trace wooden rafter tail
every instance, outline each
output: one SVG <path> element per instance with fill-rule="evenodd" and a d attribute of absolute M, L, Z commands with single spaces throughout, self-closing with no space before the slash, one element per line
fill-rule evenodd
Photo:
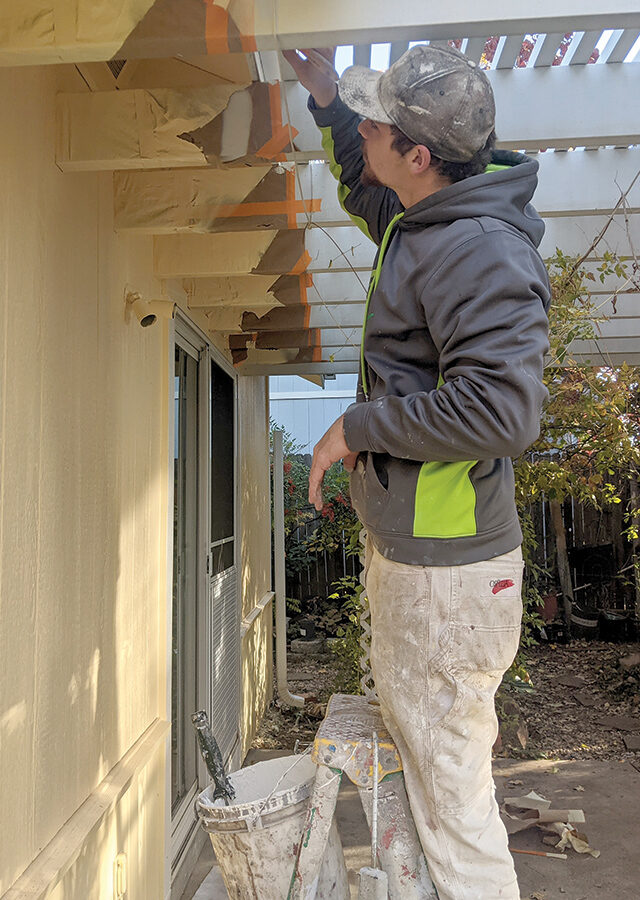
<path fill-rule="evenodd" d="M 115 172 L 114 177 L 114 224 L 117 231 L 131 230 L 155 234 L 184 233 L 190 232 L 207 233 L 259 230 L 284 230 L 298 227 L 298 218 L 309 212 L 320 212 L 321 199 L 297 200 L 294 174 L 290 171 L 278 171 L 271 167 L 246 167 L 231 170 L 211 169 L 190 169 L 156 172 Z M 293 179 L 293 192 L 289 188 Z"/>
<path fill-rule="evenodd" d="M 227 53 L 248 53 L 256 51 L 254 0 L 232 0 L 227 4 L 212 0 L 155 0 L 126 38 L 119 50 L 116 58 L 147 58 L 151 56 L 182 56 L 187 57 Z"/>

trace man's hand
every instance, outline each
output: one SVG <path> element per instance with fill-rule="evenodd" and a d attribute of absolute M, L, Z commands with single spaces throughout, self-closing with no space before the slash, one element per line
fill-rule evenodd
<path fill-rule="evenodd" d="M 313 458 L 309 479 L 309 502 L 319 511 L 323 509 L 322 484 L 325 473 L 334 462 L 343 459 L 344 465 L 347 471 L 352 471 L 355 465 L 358 454 L 349 450 L 344 437 L 343 422 L 344 416 L 340 416 L 328 430 L 314 447 Z"/>
<path fill-rule="evenodd" d="M 298 51 L 292 50 L 283 51 L 284 56 L 294 70 L 300 82 L 311 94 L 318 107 L 325 107 L 330 105 L 337 93 L 337 82 L 340 78 L 334 67 L 335 48 L 325 48 L 321 49 L 305 49 L 300 51 L 307 59 L 298 56 Z"/>

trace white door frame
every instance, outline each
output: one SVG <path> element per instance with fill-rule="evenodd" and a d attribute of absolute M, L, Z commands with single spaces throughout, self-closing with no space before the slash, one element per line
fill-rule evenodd
<path fill-rule="evenodd" d="M 204 613 L 202 625 L 198 632 L 198 703 L 209 710 L 211 699 L 211 645 L 211 611 L 207 601 L 210 577 L 207 571 L 207 561 L 209 553 L 209 527 L 211 496 L 211 476 L 208 460 L 211 361 L 215 362 L 234 382 L 234 517 L 234 565 L 240 573 L 240 494 L 239 477 L 240 435 L 238 409 L 238 377 L 233 367 L 194 323 L 178 310 L 175 321 L 170 322 L 167 360 L 168 370 L 168 467 L 167 542 L 166 637 L 165 657 L 167 670 L 165 716 L 171 722 L 173 568 L 173 519 L 174 513 L 173 476 L 175 423 L 174 400 L 174 381 L 175 349 L 178 345 L 199 360 L 198 381 L 199 388 L 198 409 L 199 434 L 198 439 L 199 498 L 198 511 L 197 594 L 198 608 Z M 196 795 L 209 783 L 209 777 L 203 761 L 198 757 L 197 783 L 185 798 L 175 816 L 171 812 L 171 738 L 167 740 L 165 794 L 165 896 L 170 897 L 172 877 L 178 871 L 198 835 L 198 823 L 192 811 Z M 226 763 L 240 764 L 240 721 L 235 741 Z M 236 601 L 239 636 L 241 615 L 239 575 Z M 239 651 L 236 684 L 240 704 L 241 655 Z"/>

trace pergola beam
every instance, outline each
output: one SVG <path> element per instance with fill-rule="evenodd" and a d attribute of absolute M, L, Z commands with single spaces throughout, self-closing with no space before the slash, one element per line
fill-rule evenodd
<path fill-rule="evenodd" d="M 490 15 L 469 0 L 451 0 L 446 5 L 434 0 L 396 0 L 391 4 L 380 0 L 326 1 L 320 4 L 302 3 L 298 0 L 234 0 L 220 4 L 176 0 L 119 0 L 97 5 L 91 0 L 69 0 L 63 3 L 41 0 L 39 5 L 5 2 L 0 28 L 0 65 L 32 65 L 65 62 L 202 56 L 206 54 L 316 46 L 462 38 L 475 39 L 493 35 L 602 30 L 606 28 L 640 28 L 640 11 L 635 0 L 614 0 L 607 10 L 596 0 L 540 0 L 534 5 L 526 0 L 503 0 L 491 7 Z"/>
<path fill-rule="evenodd" d="M 195 278 L 257 274 L 275 276 L 308 272 L 314 276 L 354 273 L 350 288 L 345 297 L 358 296 L 358 284 L 363 295 L 366 291 L 367 276 L 371 269 L 376 247 L 355 226 L 321 230 L 315 227 L 307 230 L 234 232 L 215 234 L 181 234 L 159 235 L 154 238 L 156 275 L 161 278 Z M 580 256 L 607 224 L 608 217 L 596 216 L 552 217 L 545 219 L 546 231 L 539 249 L 544 259 L 552 259 L 558 247 L 567 255 Z M 628 225 L 622 214 L 615 216 L 608 228 L 599 248 L 600 255 L 606 248 L 614 250 L 623 256 L 630 255 L 630 243 L 636 248 L 640 248 L 640 218 L 631 215 Z M 317 286 L 321 303 L 324 294 L 318 280 Z M 313 296 L 313 284 L 308 293 Z"/>
<path fill-rule="evenodd" d="M 358 362 L 354 360 L 345 362 L 329 361 L 324 361 L 308 363 L 283 363 L 274 365 L 267 362 L 256 362 L 250 352 L 247 361 L 238 366 L 236 370 L 240 376 L 245 375 L 249 376 L 254 375 L 266 376 L 273 375 L 298 375 L 302 376 L 317 375 L 350 374 L 358 374 Z"/>
<path fill-rule="evenodd" d="M 634 0 L 616 0 L 605 9 L 597 0 L 563 0 L 557 3 L 552 0 L 541 0 L 534 5 L 526 0 L 503 1 L 493 5 L 490 10 L 466 0 L 452 0 L 445 4 L 430 0 L 417 3 L 412 0 L 398 0 L 391 4 L 378 0 L 345 4 L 342 0 L 329 0 L 321 4 L 304 4 L 296 0 L 278 0 L 277 19 L 281 47 L 327 46 L 368 42 L 428 40 L 533 33 L 564 33 L 568 31 L 640 27 L 640 12 Z M 268 43 L 266 36 L 258 42 L 259 50 Z"/>
<path fill-rule="evenodd" d="M 153 171 L 122 171 L 114 173 L 114 224 L 117 231 L 132 231 L 156 234 L 302 228 L 310 222 L 329 228 L 352 225 L 339 203 L 335 180 L 326 165 L 299 165 L 297 176 L 293 171 L 262 167 L 248 167 L 225 170 L 208 168 Z M 608 215 L 613 210 L 621 195 L 631 184 L 640 167 L 640 147 L 626 150 L 604 149 L 598 151 L 545 153 L 537 156 L 540 165 L 539 182 L 534 202 L 542 217 Z M 627 213 L 640 212 L 640 178 L 626 197 Z"/>
<path fill-rule="evenodd" d="M 320 329 L 322 334 L 322 345 L 334 347 L 349 342 L 359 345 L 365 306 L 362 302 L 335 307 L 311 306 L 307 320 L 309 329 Z M 265 308 L 260 313 L 257 306 L 254 310 L 250 304 L 243 309 L 236 307 L 219 307 L 210 314 L 215 317 L 220 331 L 273 333 L 290 330 L 291 311 L 290 307 Z M 640 295 L 636 293 L 623 298 L 618 296 L 615 312 L 611 300 L 603 299 L 601 307 L 597 312 L 598 317 L 609 316 L 608 320 L 596 323 L 596 333 L 603 338 L 626 338 L 630 335 L 640 334 Z M 226 328 L 221 324 L 224 317 L 230 323 Z"/>
<path fill-rule="evenodd" d="M 496 129 L 502 144 L 518 148 L 566 148 L 578 146 L 628 145 L 640 142 L 640 92 L 638 86 L 640 62 L 621 65 L 580 66 L 562 66 L 493 71 L 489 73 L 496 99 Z M 523 115 L 523 105 L 532 113 Z"/>
<path fill-rule="evenodd" d="M 489 70 L 487 74 L 492 84 L 496 100 L 496 129 L 499 147 L 536 151 L 547 148 L 567 149 L 577 147 L 627 146 L 640 143 L 640 61 L 621 65 L 557 66 L 551 67 Z M 308 93 L 297 83 L 289 82 L 285 84 L 292 123 L 300 131 L 295 143 L 299 150 L 298 159 L 324 159 L 319 132 L 306 108 Z"/>

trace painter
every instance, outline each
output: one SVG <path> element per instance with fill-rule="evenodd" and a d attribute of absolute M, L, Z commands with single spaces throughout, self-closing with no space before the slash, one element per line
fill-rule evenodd
<path fill-rule="evenodd" d="M 538 163 L 522 154 L 496 150 L 494 95 L 484 71 L 448 44 L 413 46 L 384 73 L 353 65 L 338 79 L 329 49 L 284 54 L 309 93 L 309 108 L 321 133 L 344 210 L 379 248 L 366 300 L 357 399 L 315 446 L 309 488 L 310 501 L 321 509 L 324 471 L 341 458 L 351 474 L 351 497 L 367 533 L 365 579 L 372 620 L 371 662 L 383 718 L 401 754 L 411 808 L 439 900 L 520 900 L 505 829 L 498 815 L 491 772 L 491 749 L 497 734 L 494 695 L 517 650 L 521 623 L 522 537 L 515 508 L 512 458 L 523 452 L 538 435 L 541 408 L 546 396 L 542 375 L 547 339 L 548 277 L 537 249 L 545 229 L 531 202 L 537 183 Z"/>

